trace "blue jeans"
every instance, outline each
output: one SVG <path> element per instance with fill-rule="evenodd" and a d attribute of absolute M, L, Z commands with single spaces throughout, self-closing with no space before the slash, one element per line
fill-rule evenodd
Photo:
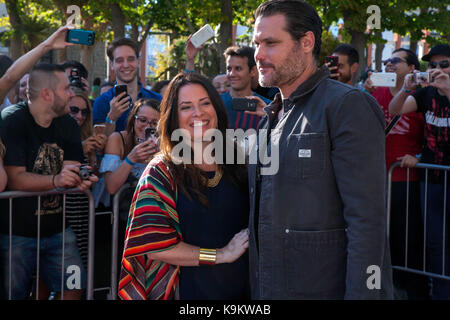
<path fill-rule="evenodd" d="M 37 238 L 32 238 L 13 235 L 12 240 L 11 283 L 11 299 L 16 300 L 20 300 L 27 299 L 31 286 L 32 277 L 37 265 Z M 62 246 L 63 232 L 49 237 L 40 239 L 40 258 L 39 273 L 50 291 L 58 292 L 62 291 L 61 275 L 63 268 L 62 261 L 63 255 Z M 82 289 L 86 287 L 86 273 L 78 249 L 75 235 L 71 228 L 65 229 L 64 254 L 64 291 Z M 9 298 L 9 235 L 0 233 L 0 276 L 2 279 L 0 287 L 0 294 L 4 300 Z"/>
<path fill-rule="evenodd" d="M 427 198 L 426 241 L 426 250 L 427 271 L 442 275 L 442 264 L 445 258 L 445 275 L 450 277 L 450 243 L 449 238 L 450 228 L 450 188 L 447 188 L 447 198 L 445 214 L 446 224 L 445 253 L 443 253 L 443 240 L 444 196 L 444 184 L 438 184 L 428 183 Z M 433 277 L 432 299 L 441 300 L 446 300 L 450 299 L 450 280 L 444 280 Z M 422 207 L 422 215 L 425 215 L 424 209 L 425 183 L 421 181 Z"/>

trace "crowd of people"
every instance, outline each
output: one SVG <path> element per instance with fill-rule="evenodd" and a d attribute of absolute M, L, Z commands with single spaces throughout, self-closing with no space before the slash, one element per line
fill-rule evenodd
<path fill-rule="evenodd" d="M 0 201 L 0 299 L 28 299 L 38 285 L 38 299 L 81 299 L 86 285 L 86 248 L 82 245 L 83 230 L 70 212 L 82 204 L 81 215 L 88 215 L 88 197 L 81 191 L 92 190 L 96 208 L 110 208 L 112 196 L 126 183 L 137 187 L 122 197 L 120 205 L 118 296 L 122 299 L 234 299 L 450 299 L 450 281 L 392 269 L 392 265 L 403 265 L 420 270 L 426 262 L 426 272 L 450 276 L 449 203 L 443 200 L 450 194 L 443 171 L 432 170 L 429 177 L 414 168 L 419 162 L 449 166 L 450 45 L 437 45 L 421 59 L 428 62 L 428 81 L 418 82 L 420 63 L 415 52 L 398 47 L 384 63 L 385 71 L 397 74 L 395 87 L 375 87 L 369 75 L 359 86 L 356 75 L 360 60 L 357 50 L 348 44 L 341 44 L 330 54 L 339 58 L 336 66 L 318 61 L 321 45 L 322 21 L 313 7 L 302 1 L 271 0 L 260 5 L 255 13 L 254 46 L 231 46 L 225 50 L 226 72 L 210 79 L 195 72 L 195 58 L 202 48 L 196 48 L 188 38 L 186 46 L 186 69 L 170 80 L 159 81 L 149 89 L 139 81 L 139 45 L 129 37 L 112 41 L 106 53 L 116 81 L 102 83 L 97 77 L 90 88 L 89 71 L 78 61 L 67 61 L 61 64 L 38 63 L 45 53 L 74 45 L 65 41 L 70 26 L 61 27 L 50 37 L 16 61 L 0 55 L 0 190 L 39 192 L 77 188 L 79 193 L 57 194 Z M 267 140 L 256 140 L 257 162 L 252 162 L 248 152 L 226 131 L 232 129 L 265 133 Z M 393 171 L 389 237 L 387 231 L 387 171 L 397 160 L 402 164 Z M 61 272 L 62 266 L 79 266 L 81 276 L 78 286 L 68 286 L 70 273 Z M 278 171 L 267 175 L 268 157 L 277 152 Z M 253 110 L 236 109 L 233 102 L 243 98 L 257 106 Z M 369 270 L 375 265 L 380 270 L 373 287 L 368 285 Z M 39 282 L 34 281 L 38 251 L 40 255 Z M 246 162 L 237 161 L 243 153 Z M 182 143 L 176 139 L 181 131 Z"/>

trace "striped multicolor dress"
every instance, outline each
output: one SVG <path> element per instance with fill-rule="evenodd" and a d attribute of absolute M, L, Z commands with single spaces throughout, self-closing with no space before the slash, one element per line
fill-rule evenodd
<path fill-rule="evenodd" d="M 176 210 L 177 190 L 167 167 L 160 156 L 153 159 L 146 168 L 139 181 L 132 199 L 125 236 L 125 241 L 118 292 L 120 298 L 126 300 L 142 300 L 175 299 L 179 297 L 178 291 L 179 267 L 164 262 L 149 259 L 148 254 L 171 249 L 182 240 L 178 215 Z"/>

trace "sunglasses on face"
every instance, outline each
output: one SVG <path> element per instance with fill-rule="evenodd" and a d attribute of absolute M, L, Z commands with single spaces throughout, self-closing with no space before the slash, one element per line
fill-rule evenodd
<path fill-rule="evenodd" d="M 448 60 L 444 60 L 437 63 L 438 62 L 431 62 L 429 63 L 429 67 L 433 69 L 437 67 L 439 65 L 441 69 L 444 69 L 449 67 L 450 63 L 450 61 Z"/>
<path fill-rule="evenodd" d="M 139 124 L 145 125 L 148 124 L 151 126 L 149 127 L 157 127 L 158 121 L 156 120 L 149 121 L 144 117 L 135 115 L 135 119 L 137 120 Z"/>
<path fill-rule="evenodd" d="M 386 66 L 389 62 L 395 65 L 396 64 L 400 62 L 405 62 L 407 61 L 403 59 L 398 57 L 393 57 L 395 58 L 390 58 L 388 59 L 383 61 L 383 64 Z"/>
<path fill-rule="evenodd" d="M 69 107 L 70 109 L 70 113 L 74 115 L 78 114 L 81 110 L 81 114 L 84 118 L 85 117 L 89 114 L 89 110 L 87 108 L 85 109 L 80 109 L 79 107 L 75 106 L 71 106 Z"/>

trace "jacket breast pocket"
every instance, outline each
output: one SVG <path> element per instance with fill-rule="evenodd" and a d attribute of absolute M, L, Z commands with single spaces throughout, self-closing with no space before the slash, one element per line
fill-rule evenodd
<path fill-rule="evenodd" d="M 286 230 L 284 251 L 286 264 L 285 263 L 286 281 L 287 289 L 290 293 L 292 297 L 300 299 L 343 299 L 345 291 L 346 265 L 347 255 L 347 239 L 345 229 L 335 229 L 337 230 L 310 231 Z"/>
<path fill-rule="evenodd" d="M 326 158 L 326 140 L 327 136 L 326 133 L 303 133 L 301 134 L 291 134 L 288 138 L 288 143 L 289 157 L 288 162 L 293 164 L 298 178 L 304 179 L 321 176 L 325 172 Z"/>

